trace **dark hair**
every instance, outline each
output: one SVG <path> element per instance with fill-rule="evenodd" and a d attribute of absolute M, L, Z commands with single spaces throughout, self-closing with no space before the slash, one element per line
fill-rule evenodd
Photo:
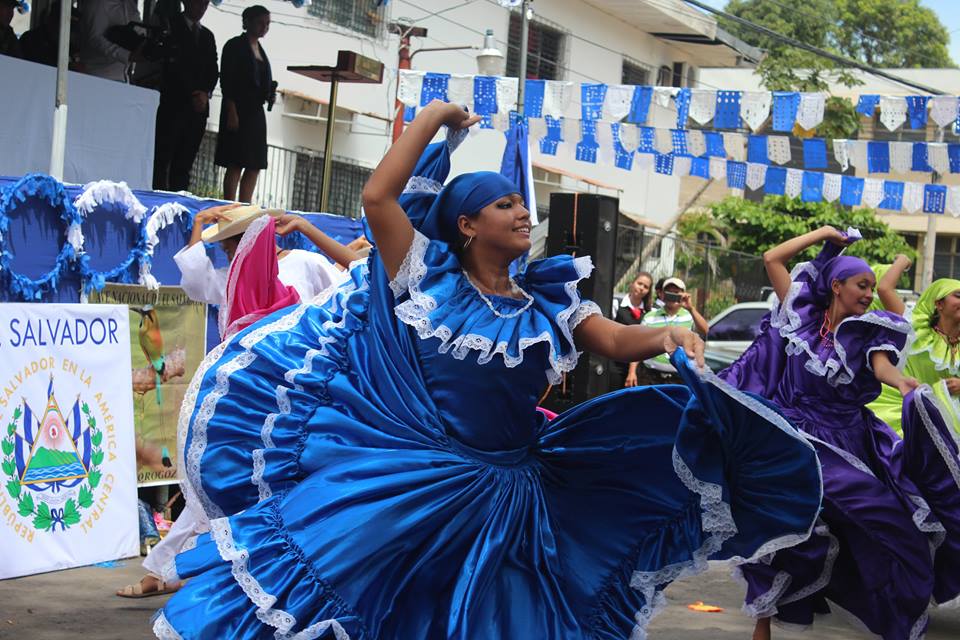
<path fill-rule="evenodd" d="M 929 323 L 931 328 L 935 328 L 939 324 L 940 318 L 940 312 L 935 309 L 931 315 Z"/>
<path fill-rule="evenodd" d="M 662 291 L 664 283 L 667 279 L 666 277 L 661 277 L 656 283 L 654 287 L 654 291 Z"/>
<path fill-rule="evenodd" d="M 645 311 L 649 311 L 652 306 L 652 295 L 653 291 L 652 289 L 648 289 L 647 293 L 643 299 L 642 304 Z M 634 282 L 641 277 L 644 276 L 653 284 L 653 275 L 645 271 L 640 271 L 634 276 L 633 282 Z M 662 285 L 662 281 L 658 284 Z"/>
<path fill-rule="evenodd" d="M 241 15 L 242 21 L 242 25 L 244 30 L 248 29 L 250 22 L 255 19 L 264 15 L 270 15 L 269 9 L 261 5 L 253 5 L 243 10 Z"/>

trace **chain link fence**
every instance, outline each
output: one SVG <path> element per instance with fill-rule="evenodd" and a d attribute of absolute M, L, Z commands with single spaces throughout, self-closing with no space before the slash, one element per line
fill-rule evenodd
<path fill-rule="evenodd" d="M 625 294 L 640 271 L 647 271 L 653 276 L 654 282 L 666 277 L 679 277 L 684 281 L 697 307 L 708 319 L 734 303 L 764 300 L 770 291 L 769 284 L 761 257 L 725 249 L 715 245 L 681 239 L 672 234 L 653 233 L 641 226 L 621 218 L 618 230 L 614 294 Z"/>
<path fill-rule="evenodd" d="M 308 212 L 320 212 L 320 196 L 323 172 L 323 154 L 319 152 L 294 150 L 268 144 L 268 167 L 260 173 L 253 197 L 255 202 L 265 207 Z M 362 189 L 372 170 L 347 159 L 335 157 L 333 161 L 328 212 L 354 218 L 360 217 Z M 206 131 L 194 163 L 191 175 L 190 191 L 197 196 L 221 198 L 225 169 L 214 164 L 217 132 Z"/>

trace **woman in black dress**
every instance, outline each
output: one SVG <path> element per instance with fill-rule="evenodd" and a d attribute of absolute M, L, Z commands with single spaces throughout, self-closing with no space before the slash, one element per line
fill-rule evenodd
<path fill-rule="evenodd" d="M 267 167 L 266 123 L 263 106 L 274 90 L 270 64 L 266 54 L 258 42 L 270 29 L 270 12 L 259 4 L 244 9 L 242 16 L 244 33 L 227 41 L 222 50 L 220 83 L 223 97 L 215 157 L 216 164 L 226 168 L 224 180 L 224 199 L 231 201 L 251 202 L 259 172 Z"/>

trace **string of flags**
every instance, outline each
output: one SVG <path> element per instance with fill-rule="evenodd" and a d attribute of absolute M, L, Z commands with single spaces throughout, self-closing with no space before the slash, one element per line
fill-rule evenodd
<path fill-rule="evenodd" d="M 664 108 L 676 117 L 676 129 L 686 129 L 690 120 L 700 127 L 718 130 L 748 128 L 755 132 L 769 123 L 773 132 L 791 132 L 796 125 L 805 130 L 812 130 L 823 121 L 827 95 L 823 93 L 752 91 L 742 91 L 542 80 L 525 80 L 524 91 L 524 113 L 530 118 L 554 118 L 575 117 L 588 122 L 623 122 L 639 125 L 650 124 L 655 110 Z M 483 117 L 485 128 L 499 128 L 507 120 L 506 115 L 517 107 L 518 79 L 509 77 L 436 73 L 412 70 L 400 70 L 397 98 L 407 107 L 404 116 L 408 121 L 414 117 L 416 109 L 435 99 L 462 104 Z M 879 109 L 879 120 L 890 132 L 905 126 L 915 129 L 924 129 L 930 120 L 940 127 L 956 126 L 960 104 L 959 96 L 893 96 L 866 94 L 858 97 L 856 108 L 859 113 L 871 116 Z"/>

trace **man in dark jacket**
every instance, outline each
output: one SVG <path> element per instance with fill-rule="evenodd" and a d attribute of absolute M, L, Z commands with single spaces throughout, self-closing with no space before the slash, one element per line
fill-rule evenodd
<path fill-rule="evenodd" d="M 159 190 L 180 191 L 188 188 L 192 166 L 204 134 L 209 110 L 208 101 L 218 81 L 217 46 L 212 32 L 199 23 L 209 4 L 209 0 L 184 0 L 184 11 L 171 17 L 169 25 L 172 56 L 164 61 L 160 91 L 160 101 L 157 113 L 153 188 Z"/>

